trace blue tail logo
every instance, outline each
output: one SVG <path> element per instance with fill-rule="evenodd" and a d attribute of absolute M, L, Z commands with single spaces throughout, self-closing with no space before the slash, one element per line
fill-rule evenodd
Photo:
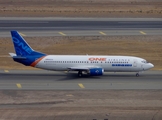
<path fill-rule="evenodd" d="M 15 53 L 16 51 L 16 56 L 12 56 L 14 60 L 15 61 L 23 64 L 29 66 L 29 65 L 34 66 L 36 65 L 34 64 L 38 62 L 34 62 L 39 60 L 36 59 L 44 58 L 42 57 L 46 56 L 46 54 L 36 51 L 33 50 L 24 39 L 17 31 L 11 31 L 12 40 L 14 45 Z"/>
<path fill-rule="evenodd" d="M 12 38 L 14 45 L 14 46 L 17 56 L 23 56 L 30 55 L 33 51 L 33 50 L 21 36 L 22 35 L 18 35 L 20 34 L 16 31 L 11 31 Z"/>

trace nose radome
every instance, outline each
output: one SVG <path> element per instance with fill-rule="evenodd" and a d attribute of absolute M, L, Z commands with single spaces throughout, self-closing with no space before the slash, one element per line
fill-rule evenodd
<path fill-rule="evenodd" d="M 150 64 L 150 68 L 153 68 L 154 66 L 151 62 Z"/>
<path fill-rule="evenodd" d="M 147 63 L 149 64 L 145 64 L 143 67 L 144 70 L 147 70 L 153 68 L 155 66 L 151 63 Z"/>

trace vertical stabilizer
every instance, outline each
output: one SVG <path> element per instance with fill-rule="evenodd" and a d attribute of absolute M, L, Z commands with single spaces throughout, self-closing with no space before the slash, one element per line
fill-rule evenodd
<path fill-rule="evenodd" d="M 23 38 L 17 31 L 11 31 L 12 40 L 14 45 L 15 51 L 18 57 L 19 56 L 24 56 L 29 55 L 34 51 Z"/>
<path fill-rule="evenodd" d="M 28 66 L 32 66 L 35 67 L 35 66 L 39 61 L 40 60 L 46 56 L 46 54 L 39 52 L 33 50 L 28 44 L 22 36 L 16 31 L 11 31 L 12 40 L 14 45 L 14 47 L 16 54 L 12 53 L 10 53 L 10 54 L 14 60 L 15 61 L 23 64 Z"/>
<path fill-rule="evenodd" d="M 12 40 L 13 42 L 15 51 L 17 56 L 21 56 L 34 55 L 45 55 L 45 54 L 35 51 L 31 48 L 22 36 L 16 31 L 11 31 Z"/>

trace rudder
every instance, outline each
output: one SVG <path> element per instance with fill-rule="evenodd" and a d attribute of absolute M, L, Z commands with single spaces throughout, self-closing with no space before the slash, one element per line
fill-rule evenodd
<path fill-rule="evenodd" d="M 24 56 L 29 55 L 34 51 L 28 44 L 20 34 L 16 31 L 11 31 L 12 40 L 14 45 L 15 51 L 18 57 L 19 56 Z"/>

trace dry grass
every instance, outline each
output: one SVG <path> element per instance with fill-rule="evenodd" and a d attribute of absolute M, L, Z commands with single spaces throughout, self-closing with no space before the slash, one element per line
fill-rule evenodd
<path fill-rule="evenodd" d="M 146 59 L 155 65 L 155 70 L 161 70 L 162 68 L 162 51 L 162 36 L 109 36 L 111 37 L 105 36 L 99 36 L 101 37 L 95 36 L 91 36 L 93 37 L 27 37 L 25 38 L 34 49 L 48 54 L 60 54 L 65 55 L 70 54 L 74 55 L 78 54 L 83 55 L 87 54 L 92 55 L 125 55 L 136 56 L 141 57 Z M 0 64 L 1 68 L 8 69 L 32 69 L 29 67 L 24 67 L 24 66 L 14 62 L 11 58 L 7 57 L 1 57 L 1 62 Z M 6 56 L 10 52 L 14 52 L 13 46 L 11 41 L 10 38 L 1 38 L 0 43 L 1 47 L 0 48 L 0 55 L 2 56 Z"/>
<path fill-rule="evenodd" d="M 65 16 L 86 17 L 162 17 L 162 1 L 160 0 L 109 0 L 22 0 L 0 0 L 0 16 L 54 16 L 52 17 L 60 16 L 67 17 Z"/>

